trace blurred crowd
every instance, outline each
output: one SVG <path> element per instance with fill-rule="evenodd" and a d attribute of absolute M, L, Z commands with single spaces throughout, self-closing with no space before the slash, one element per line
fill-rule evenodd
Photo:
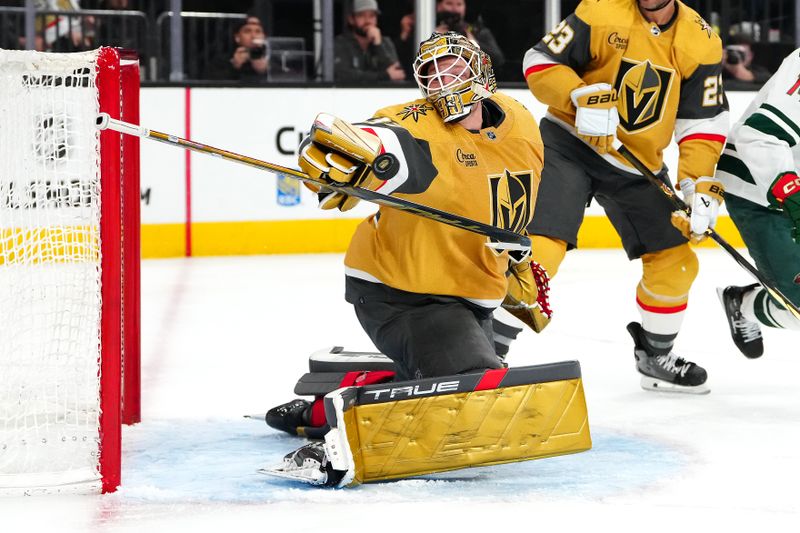
<path fill-rule="evenodd" d="M 312 0 L 183 0 L 183 79 L 219 81 L 253 84 L 277 82 L 310 82 L 320 78 L 321 68 L 315 60 Z M 34 0 L 37 11 L 34 48 L 41 51 L 72 52 L 107 45 L 136 49 L 142 57 L 146 81 L 170 81 L 171 14 L 168 0 Z M 334 0 L 335 59 L 334 76 L 337 84 L 413 83 L 412 60 L 416 51 L 414 0 Z M 770 12 L 771 0 L 748 2 L 741 0 L 683 0 L 709 20 L 712 27 L 722 35 L 725 46 L 724 71 L 728 89 L 749 89 L 761 85 L 778 66 L 774 61 L 795 48 L 794 23 L 794 3 L 779 2 Z M 499 82 L 522 82 L 521 61 L 525 51 L 544 34 L 544 0 L 507 0 L 499 3 L 486 0 L 436 0 L 436 31 L 458 31 L 476 42 L 491 56 Z M 23 1 L 4 2 L 0 8 L 0 48 L 25 48 Z M 561 0 L 562 15 L 572 12 L 580 0 Z"/>

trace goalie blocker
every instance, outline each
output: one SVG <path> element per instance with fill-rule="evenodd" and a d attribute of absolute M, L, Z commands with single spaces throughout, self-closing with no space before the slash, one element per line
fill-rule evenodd
<path fill-rule="evenodd" d="M 411 381 L 340 388 L 324 396 L 325 418 L 331 429 L 325 436 L 324 458 L 298 460 L 299 453 L 289 454 L 282 464 L 263 473 L 319 484 L 339 478 L 337 486 L 353 486 L 363 483 L 396 479 L 467 468 L 522 461 L 585 451 L 592 448 L 579 362 L 571 361 L 543 365 L 487 370 L 482 372 Z M 315 464 L 332 475 L 309 475 L 309 464 Z"/>

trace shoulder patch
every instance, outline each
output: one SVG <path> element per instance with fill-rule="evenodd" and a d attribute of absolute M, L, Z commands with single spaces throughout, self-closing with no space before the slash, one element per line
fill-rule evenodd
<path fill-rule="evenodd" d="M 710 24 L 703 19 L 699 14 L 695 14 L 694 19 L 694 23 L 699 26 L 701 31 L 704 31 L 709 39 L 711 39 L 714 31 Z"/>
<path fill-rule="evenodd" d="M 401 111 L 394 115 L 399 116 L 401 121 L 411 118 L 416 122 L 418 122 L 420 116 L 427 116 L 427 112 L 435 110 L 432 106 L 427 103 L 415 103 L 404 106 Z"/>

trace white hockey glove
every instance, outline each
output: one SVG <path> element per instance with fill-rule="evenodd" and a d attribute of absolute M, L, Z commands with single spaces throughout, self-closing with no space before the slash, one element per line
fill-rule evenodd
<path fill-rule="evenodd" d="M 707 237 L 706 231 L 714 228 L 718 217 L 719 207 L 723 201 L 724 188 L 720 181 L 711 177 L 701 177 L 696 180 L 685 178 L 679 182 L 679 186 L 686 204 L 691 210 L 691 216 L 680 210 L 673 211 L 671 219 L 672 224 L 688 239 L 696 245 Z"/>
<path fill-rule="evenodd" d="M 578 136 L 590 145 L 599 153 L 604 154 L 611 150 L 619 123 L 616 90 L 609 84 L 603 82 L 574 89 L 570 94 L 571 99 L 576 108 L 575 126 Z"/>

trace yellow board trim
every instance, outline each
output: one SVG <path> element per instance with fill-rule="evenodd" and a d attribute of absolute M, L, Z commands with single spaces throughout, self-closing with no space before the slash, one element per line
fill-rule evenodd
<path fill-rule="evenodd" d="M 360 219 L 336 218 L 332 219 L 277 221 L 220 222 L 195 222 L 191 226 L 192 256 L 204 256 L 270 254 L 338 253 L 345 251 Z M 146 224 L 142 226 L 142 258 L 181 257 L 187 255 L 185 224 Z M 586 217 L 580 230 L 578 239 L 580 248 L 621 248 L 621 241 L 606 216 L 595 215 Z M 722 237 L 735 247 L 744 247 L 743 241 L 729 216 L 720 216 L 716 229 Z M 715 243 L 708 238 L 700 247 L 715 247 Z"/>

